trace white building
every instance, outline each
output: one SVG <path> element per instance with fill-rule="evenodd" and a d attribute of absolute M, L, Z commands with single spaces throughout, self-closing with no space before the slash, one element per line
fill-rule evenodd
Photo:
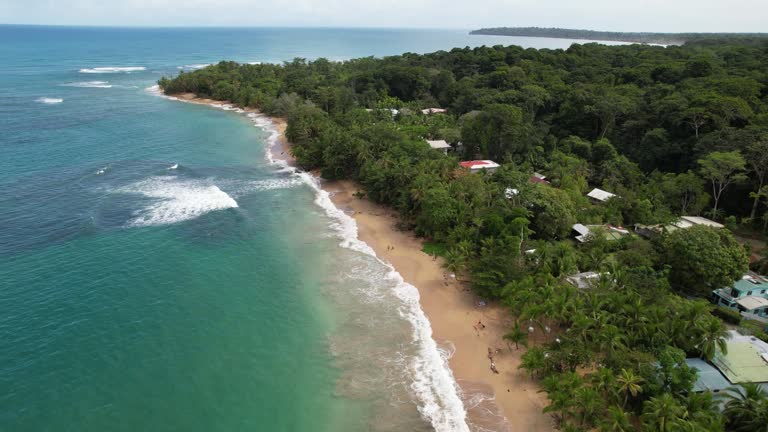
<path fill-rule="evenodd" d="M 598 188 L 596 188 L 587 194 L 587 195 L 593 202 L 600 203 L 608 202 L 607 201 L 612 198 L 617 197 L 618 196 L 610 192 L 605 191 Z"/>
<path fill-rule="evenodd" d="M 447 111 L 446 109 L 438 108 L 427 108 L 420 111 L 425 115 L 428 115 L 442 113 L 446 113 Z"/>
<path fill-rule="evenodd" d="M 474 160 L 470 161 L 466 161 L 460 162 L 460 165 L 468 170 L 473 173 L 479 172 L 484 170 L 491 173 L 500 167 L 500 165 L 490 160 Z"/>
<path fill-rule="evenodd" d="M 447 154 L 447 153 L 452 147 L 444 140 L 427 140 L 427 142 L 433 150 L 434 149 L 439 150 Z"/>

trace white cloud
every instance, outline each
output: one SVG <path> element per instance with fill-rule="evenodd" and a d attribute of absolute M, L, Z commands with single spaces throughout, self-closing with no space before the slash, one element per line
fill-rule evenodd
<path fill-rule="evenodd" d="M 191 25 L 284 26 L 355 26 L 453 28 L 473 28 L 491 26 L 543 26 L 630 31 L 763 31 L 768 13 L 768 2 L 761 0 L 548 0 L 324 0 L 127 0 L 120 1 L 84 0 L 55 1 L 51 0 L 1 0 L 0 5 L 0 20 L 7 23 L 67 24 L 80 25 Z"/>

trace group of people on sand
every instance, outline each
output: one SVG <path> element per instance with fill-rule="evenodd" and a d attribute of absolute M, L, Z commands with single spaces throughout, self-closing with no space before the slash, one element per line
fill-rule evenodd
<path fill-rule="evenodd" d="M 390 252 L 388 251 L 392 251 L 396 248 L 394 246 L 390 245 L 387 246 L 387 251 Z"/>
<path fill-rule="evenodd" d="M 494 353 L 492 349 L 493 348 L 488 347 L 488 358 L 490 361 L 490 368 L 494 374 L 499 374 L 499 372 L 495 364 L 494 359 Z M 497 348 L 496 352 L 498 353 L 499 351 Z"/>
<path fill-rule="evenodd" d="M 499 353 L 501 349 L 496 349 L 495 351 L 490 347 L 488 347 L 488 352 L 487 356 L 490 361 L 490 368 L 493 373 L 500 374 L 495 364 L 494 359 L 494 355 Z M 485 325 L 480 318 L 477 323 L 473 325 L 473 327 L 479 336 L 481 331 L 485 329 L 487 325 Z"/>

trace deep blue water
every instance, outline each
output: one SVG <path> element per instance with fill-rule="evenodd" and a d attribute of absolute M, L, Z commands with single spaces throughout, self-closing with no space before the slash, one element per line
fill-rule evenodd
<path fill-rule="evenodd" d="M 278 62 L 295 57 L 341 59 L 438 50 L 467 45 L 519 43 L 534 47 L 565 48 L 571 41 L 471 36 L 461 31 L 313 29 L 130 29 L 0 26 L 0 431 L 236 431 L 450 430 L 446 418 L 462 421 L 443 385 L 447 376 L 411 367 L 423 341 L 411 335 L 418 324 L 406 318 L 387 268 L 363 253 L 337 246 L 345 232 L 313 202 L 318 192 L 299 177 L 267 164 L 264 152 L 269 134 L 243 115 L 164 99 L 147 91 L 159 77 L 225 59 L 247 62 Z"/>

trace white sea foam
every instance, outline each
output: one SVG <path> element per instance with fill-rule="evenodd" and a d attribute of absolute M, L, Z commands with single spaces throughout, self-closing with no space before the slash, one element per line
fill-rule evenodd
<path fill-rule="evenodd" d="M 179 69 L 184 69 L 195 70 L 204 68 L 212 65 L 211 63 L 207 63 L 205 64 L 192 64 L 176 67 Z"/>
<path fill-rule="evenodd" d="M 86 82 L 79 82 L 63 84 L 63 86 L 71 87 L 86 88 L 112 88 L 113 86 L 106 81 L 88 81 Z"/>
<path fill-rule="evenodd" d="M 61 98 L 59 98 L 39 97 L 41 98 L 36 99 L 35 101 L 39 103 L 48 104 L 57 104 L 61 103 L 65 100 Z"/>
<path fill-rule="evenodd" d="M 121 73 L 123 72 L 130 73 L 130 72 L 145 71 L 147 67 L 137 66 L 131 66 L 129 67 L 106 67 L 84 68 L 79 70 L 80 73 L 93 74 Z"/>
<path fill-rule="evenodd" d="M 174 164 L 167 168 L 169 170 L 176 170 L 179 166 L 179 164 L 177 163 L 175 164 Z"/>
<path fill-rule="evenodd" d="M 268 132 L 266 158 L 270 164 L 292 174 L 315 191 L 315 203 L 334 221 L 331 226 L 341 241 L 340 246 L 371 256 L 389 269 L 386 277 L 395 283 L 394 293 L 401 302 L 399 309 L 400 315 L 412 324 L 412 341 L 417 348 L 418 354 L 408 367 L 413 380 L 411 388 L 418 400 L 418 409 L 422 416 L 429 421 L 437 432 L 469 432 L 466 413 L 461 397 L 461 391 L 448 364 L 452 352 L 440 349 L 432 337 L 432 328 L 419 303 L 420 298 L 418 290 L 412 285 L 407 283 L 391 264 L 379 258 L 370 246 L 359 239 L 356 221 L 351 217 L 336 207 L 332 201 L 329 193 L 321 188 L 319 179 L 311 174 L 292 167 L 284 160 L 275 157 L 273 152 L 278 143 L 279 133 L 274 124 L 268 117 L 254 113 L 247 113 L 256 126 Z M 228 110 L 233 110 L 231 106 L 224 104 L 209 104 L 213 107 Z M 159 93 L 159 89 L 154 86 L 147 91 Z"/>
<path fill-rule="evenodd" d="M 95 172 L 95 175 L 101 175 L 105 174 L 108 169 L 108 167 L 104 167 L 99 169 Z"/>
<path fill-rule="evenodd" d="M 138 194 L 153 199 L 150 204 L 134 213 L 134 218 L 128 222 L 128 226 L 146 226 L 170 224 L 192 219 L 213 211 L 239 207 L 237 203 L 233 198 L 213 184 L 211 180 L 183 180 L 173 176 L 156 176 L 116 190 L 120 193 Z"/>
<path fill-rule="evenodd" d="M 412 285 L 407 283 L 391 264 L 378 258 L 372 248 L 358 238 L 356 221 L 334 205 L 328 192 L 320 188 L 318 178 L 302 171 L 299 175 L 316 190 L 315 203 L 325 210 L 326 214 L 336 221 L 332 226 L 337 232 L 342 246 L 374 257 L 390 269 L 387 277 L 396 283 L 395 294 L 402 302 L 399 313 L 413 325 L 412 340 L 418 348 L 418 354 L 409 366 L 414 380 L 411 386 L 419 401 L 418 408 L 423 417 L 429 420 L 436 431 L 469 431 L 466 419 L 466 412 L 460 397 L 460 390 L 448 365 L 449 353 L 440 349 L 432 337 L 431 325 L 420 306 L 418 290 Z"/>

